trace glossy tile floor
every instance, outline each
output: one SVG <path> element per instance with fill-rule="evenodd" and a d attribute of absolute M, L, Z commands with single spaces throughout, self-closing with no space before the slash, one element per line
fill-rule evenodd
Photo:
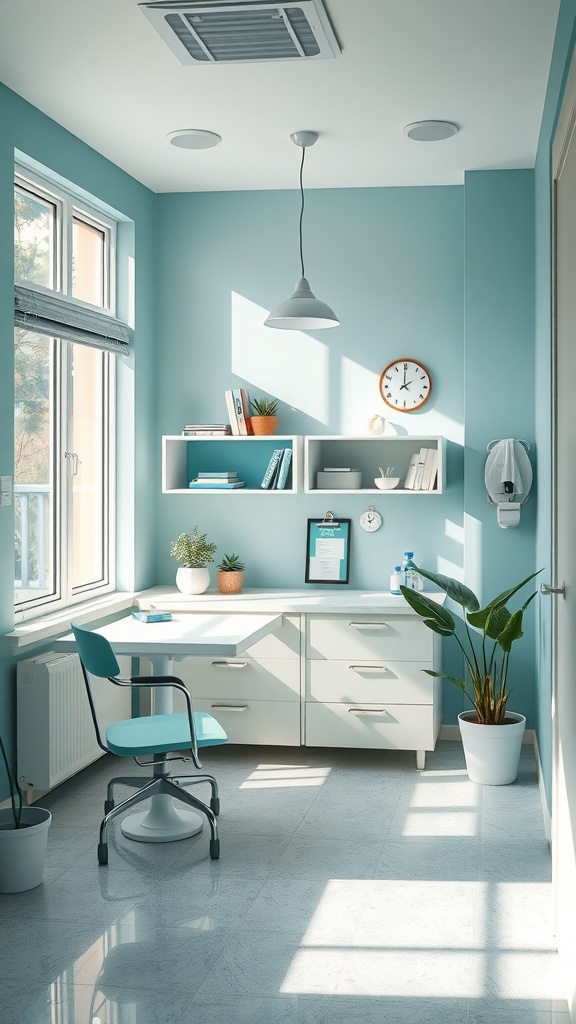
<path fill-rule="evenodd" d="M 422 774 L 415 771 L 415 756 L 409 753 L 227 746 L 206 752 L 204 766 L 218 777 L 221 788 L 221 860 L 209 861 L 207 828 L 196 838 L 158 846 L 125 840 L 116 821 L 112 829 L 109 867 L 97 867 L 97 831 L 107 778 L 120 771 L 108 756 L 41 801 L 53 811 L 44 884 L 28 893 L 0 897 L 0 1021 L 7 1024 L 417 1024 L 569 1024 L 559 989 L 551 923 L 550 856 L 544 833 L 532 747 L 524 747 L 518 783 L 509 787 L 481 788 L 467 781 L 460 743 L 440 742 Z"/>

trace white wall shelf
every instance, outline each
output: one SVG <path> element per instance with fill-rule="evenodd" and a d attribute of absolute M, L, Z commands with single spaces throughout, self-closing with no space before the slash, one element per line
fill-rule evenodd
<path fill-rule="evenodd" d="M 330 436 L 307 436 L 304 440 L 304 489 L 306 493 L 375 494 L 382 496 L 415 495 L 437 495 L 443 493 L 445 476 L 444 439 L 440 436 L 417 436 L 413 435 L 346 437 L 334 435 Z M 433 489 L 406 489 L 404 485 L 411 457 L 420 452 L 420 448 L 432 448 L 438 452 L 438 465 L 436 483 Z M 339 488 L 329 489 L 316 487 L 317 473 L 327 467 L 347 467 L 361 470 L 361 487 L 352 489 Z M 379 468 L 395 467 L 392 475 L 401 478 L 398 487 L 391 490 L 379 490 L 373 480 L 380 475 Z"/>
<path fill-rule="evenodd" d="M 290 435 L 256 436 L 192 436 L 174 435 L 162 437 L 162 492 L 173 494 L 240 495 L 244 494 L 281 495 L 294 494 L 301 489 L 301 465 L 302 437 Z M 292 461 L 286 487 L 282 489 L 264 489 L 260 486 L 273 451 L 278 448 L 292 448 Z M 205 488 L 201 489 L 189 488 L 188 484 L 198 472 L 237 472 L 239 480 L 245 480 L 246 487 L 231 489 Z"/>

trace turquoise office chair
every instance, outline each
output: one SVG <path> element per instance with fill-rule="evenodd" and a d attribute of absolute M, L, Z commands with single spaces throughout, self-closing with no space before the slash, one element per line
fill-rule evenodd
<path fill-rule="evenodd" d="M 191 696 L 181 680 L 174 676 L 139 676 L 123 679 L 119 676 L 120 668 L 108 640 L 71 622 L 76 641 L 98 744 L 104 751 L 122 757 L 133 757 L 138 765 L 153 767 L 153 774 L 145 777 L 117 777 L 109 781 L 100 833 L 98 860 L 102 866 L 108 863 L 107 827 L 114 817 L 158 792 L 166 793 L 201 812 L 207 817 L 211 829 L 210 858 L 219 859 L 220 843 L 216 818 L 220 808 L 217 782 L 212 775 L 171 776 L 166 762 L 173 760 L 192 761 L 199 770 L 202 766 L 198 754 L 199 748 L 224 744 L 228 737 L 218 722 L 209 713 L 193 711 Z M 115 685 L 133 687 L 170 686 L 184 694 L 187 712 L 137 717 L 119 721 L 108 726 L 103 737 L 98 722 L 89 675 L 107 679 Z M 210 806 L 183 789 L 182 783 L 190 786 L 205 782 L 211 785 Z M 138 788 L 138 792 L 115 804 L 113 793 L 116 784 Z M 167 757 L 168 752 L 187 751 L 187 756 Z M 152 760 L 139 760 L 152 754 Z"/>

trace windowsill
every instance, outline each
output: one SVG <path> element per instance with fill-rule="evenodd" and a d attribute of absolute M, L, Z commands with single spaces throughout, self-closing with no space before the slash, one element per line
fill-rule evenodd
<path fill-rule="evenodd" d="M 23 622 L 12 631 L 4 635 L 5 644 L 13 651 L 46 641 L 70 631 L 70 619 L 83 624 L 94 622 L 105 617 L 130 608 L 134 605 L 134 593 L 118 592 L 72 606 L 54 613 Z"/>

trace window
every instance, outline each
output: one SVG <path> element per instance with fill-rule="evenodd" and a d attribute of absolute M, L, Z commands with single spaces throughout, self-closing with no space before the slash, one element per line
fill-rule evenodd
<path fill-rule="evenodd" d="M 16 292 L 15 345 L 15 441 L 14 464 L 15 540 L 15 608 L 20 619 L 114 589 L 114 537 L 114 352 L 127 343 L 127 329 L 114 319 L 115 223 L 63 191 L 18 169 L 16 174 L 14 223 Z"/>

